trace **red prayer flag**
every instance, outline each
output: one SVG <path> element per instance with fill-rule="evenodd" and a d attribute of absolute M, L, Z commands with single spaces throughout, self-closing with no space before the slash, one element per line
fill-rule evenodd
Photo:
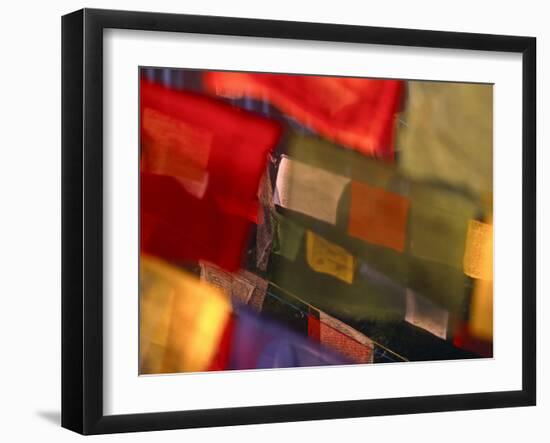
<path fill-rule="evenodd" d="M 389 158 L 393 158 L 394 128 L 396 114 L 399 110 L 404 89 L 404 81 L 392 80 L 276 74 L 253 73 L 207 72 L 204 78 L 205 87 L 220 96 L 235 97 L 249 96 L 259 100 L 268 100 L 281 110 L 329 139 L 367 155 Z"/>
<path fill-rule="evenodd" d="M 482 357 L 487 358 L 493 357 L 493 345 L 492 341 L 480 339 L 472 335 L 469 331 L 468 325 L 464 323 L 460 323 L 455 328 L 453 336 L 453 345 L 458 348 L 466 350 L 477 354 Z"/>
<path fill-rule="evenodd" d="M 146 145 L 142 157 L 142 171 L 175 176 L 188 182 L 200 182 L 204 177 L 207 181 L 207 191 L 225 211 L 256 219 L 258 210 L 258 186 L 266 165 L 267 157 L 278 141 L 281 131 L 280 125 L 276 122 L 235 107 L 215 99 L 186 91 L 177 91 L 143 80 L 141 84 L 140 95 L 141 127 L 142 142 Z"/>
<path fill-rule="evenodd" d="M 218 345 L 218 348 L 207 370 L 210 371 L 217 371 L 226 370 L 229 366 L 229 365 L 233 343 L 233 334 L 235 322 L 234 314 L 231 314 L 227 321 L 220 341 Z"/>
<path fill-rule="evenodd" d="M 239 269 L 243 252 L 248 238 L 251 222 L 242 216 L 224 213 L 214 201 L 204 198 L 200 199 L 190 194 L 172 177 L 153 174 L 141 173 L 141 252 L 161 257 L 170 261 L 191 261 L 206 260 L 233 272 Z"/>
<path fill-rule="evenodd" d="M 368 339 L 368 344 L 361 343 L 349 335 L 327 324 L 311 314 L 308 314 L 308 334 L 309 338 L 335 351 L 348 358 L 353 362 L 360 363 L 372 363 L 373 359 L 373 344 Z M 347 329 L 352 329 L 346 326 Z"/>
<path fill-rule="evenodd" d="M 207 260 L 231 271 L 238 270 L 251 224 L 256 221 L 259 204 L 257 195 L 259 183 L 267 161 L 267 156 L 277 142 L 281 132 L 280 124 L 211 98 L 188 92 L 173 90 L 142 80 L 140 92 L 141 148 L 141 252 L 157 255 L 169 260 Z"/>

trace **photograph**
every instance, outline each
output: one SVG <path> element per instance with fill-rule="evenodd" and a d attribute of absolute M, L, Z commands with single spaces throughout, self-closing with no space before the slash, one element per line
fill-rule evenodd
<path fill-rule="evenodd" d="M 139 215 L 139 318 L 139 376 L 196 372 L 261 370 L 336 365 L 362 365 L 493 358 L 493 83 L 481 83 L 315 75 L 311 74 L 208 70 L 139 65 Z"/>

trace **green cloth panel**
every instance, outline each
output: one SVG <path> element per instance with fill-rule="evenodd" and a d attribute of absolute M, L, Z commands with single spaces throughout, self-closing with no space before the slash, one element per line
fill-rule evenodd
<path fill-rule="evenodd" d="M 318 309 L 331 314 L 407 359 L 411 361 L 442 360 L 468 358 L 475 358 L 479 356 L 454 347 L 450 342 L 441 339 L 404 321 L 406 307 L 401 296 L 389 289 L 370 285 L 367 281 L 357 280 L 354 288 L 329 276 L 314 273 L 299 255 L 297 263 L 289 261 L 278 255 L 269 261 L 276 286 L 270 285 L 268 292 L 277 294 L 277 298 L 285 298 L 304 312 L 307 312 L 307 304 L 302 304 L 291 291 L 299 293 Z M 292 278 L 299 274 L 302 278 Z M 288 288 L 283 290 L 282 286 Z"/>
<path fill-rule="evenodd" d="M 481 84 L 448 83 L 413 81 L 408 81 L 407 109 L 402 118 L 407 122 L 398 129 L 397 140 L 399 155 L 399 168 L 407 175 L 414 179 L 441 182 L 465 189 L 483 198 L 490 197 L 493 187 L 492 163 L 493 159 L 493 85 Z"/>
<path fill-rule="evenodd" d="M 406 250 L 402 253 L 349 236 L 347 230 L 350 199 L 349 189 L 344 191 L 339 206 L 336 227 L 288 210 L 279 209 L 279 216 L 283 215 L 294 223 L 306 228 L 343 247 L 399 284 L 411 288 L 453 313 L 462 313 L 469 290 L 469 279 L 463 274 L 462 263 L 468 220 L 481 216 L 482 206 L 472 196 L 445 186 L 439 186 L 413 181 L 406 177 L 392 164 L 368 158 L 315 137 L 292 134 L 287 143 L 288 154 L 292 158 L 407 197 L 411 201 L 407 225 Z"/>
<path fill-rule="evenodd" d="M 457 193 L 448 188 L 428 184 L 414 183 L 411 187 L 409 199 L 411 203 L 410 210 L 408 238 L 409 236 L 408 249 L 409 254 L 416 257 L 444 264 L 462 271 L 463 267 L 463 259 L 466 242 L 468 226 L 468 220 L 477 218 L 481 212 L 481 206 L 470 198 L 466 198 L 463 194 Z"/>
<path fill-rule="evenodd" d="M 428 254 L 433 260 L 449 266 L 462 269 L 462 260 L 467 232 L 468 220 L 486 217 L 481 202 L 471 194 L 442 184 L 434 184 L 410 180 L 399 171 L 393 164 L 370 158 L 314 137 L 295 135 L 289 138 L 287 149 L 289 156 L 296 160 L 333 172 L 406 197 L 410 203 L 407 252 L 414 255 L 419 249 L 421 257 L 430 244 L 434 251 Z M 343 194 L 336 225 L 347 231 L 349 208 L 349 195 Z"/>
<path fill-rule="evenodd" d="M 405 298 L 401 296 L 391 296 L 390 292 L 370 283 L 365 279 L 355 279 L 352 285 L 343 282 L 329 275 L 315 272 L 310 268 L 305 259 L 304 249 L 303 247 L 295 261 L 290 261 L 279 255 L 273 253 L 268 266 L 268 277 L 271 282 L 280 287 L 286 292 L 304 302 L 337 317 L 342 316 L 355 320 L 400 321 L 404 319 L 406 306 Z"/>
<path fill-rule="evenodd" d="M 291 261 L 295 260 L 301 247 L 304 236 L 305 230 L 300 224 L 294 222 L 289 218 L 281 216 L 275 212 L 272 215 L 273 219 L 272 224 L 275 228 L 275 234 L 273 238 L 273 243 L 272 252 L 282 256 Z"/>
<path fill-rule="evenodd" d="M 304 215 L 281 209 L 281 213 L 276 217 L 280 220 L 291 219 L 292 223 L 279 224 L 278 231 L 282 235 L 276 242 L 290 241 L 295 244 L 300 241 L 300 247 L 294 259 L 284 261 L 275 259 L 276 253 L 272 254 L 268 268 L 268 279 L 303 300 L 330 313 L 345 314 L 353 314 L 355 319 L 402 319 L 401 315 L 404 304 L 404 293 L 394 305 L 394 291 L 379 285 L 360 280 L 356 272 L 353 284 L 349 285 L 333 277 L 315 272 L 308 265 L 305 258 L 305 244 L 303 230 L 285 230 L 286 226 L 302 225 L 328 240 L 343 247 L 352 255 L 359 258 L 402 286 L 411 288 L 455 315 L 462 316 L 469 290 L 468 279 L 461 271 L 448 266 L 416 258 L 407 254 L 401 254 L 390 249 L 369 244 L 349 236 L 339 228 Z M 303 234 L 298 238 L 294 237 L 299 231 Z M 388 307 L 388 299 L 392 306 Z M 320 280 L 323 284 L 317 285 Z"/>

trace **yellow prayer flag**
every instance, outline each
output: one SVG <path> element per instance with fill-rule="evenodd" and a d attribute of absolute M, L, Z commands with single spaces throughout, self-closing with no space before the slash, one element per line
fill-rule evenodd
<path fill-rule="evenodd" d="M 469 220 L 467 236 L 463 262 L 465 274 L 473 278 L 487 280 L 492 280 L 493 268 L 493 229 L 492 225 L 475 220 Z"/>
<path fill-rule="evenodd" d="M 469 333 L 473 336 L 488 341 L 493 341 L 493 281 L 477 279 L 475 282 L 470 307 Z"/>
<path fill-rule="evenodd" d="M 344 249 L 339 246 L 328 241 L 308 230 L 307 233 L 306 257 L 309 265 L 314 271 L 331 275 L 347 283 L 352 284 L 353 280 L 354 268 L 355 261 L 353 256 Z"/>
<path fill-rule="evenodd" d="M 470 307 L 470 313 L 469 330 L 472 335 L 478 338 L 485 340 L 492 341 L 493 335 L 493 233 L 492 218 L 490 218 L 486 224 L 475 220 L 470 220 L 464 260 L 464 272 L 471 277 L 476 279 L 474 285 Z"/>
<path fill-rule="evenodd" d="M 142 255 L 140 263 L 140 374 L 147 374 L 206 371 L 216 351 L 231 310 L 231 305 L 228 297 L 215 287 L 201 282 L 198 278 L 171 265 L 160 259 Z"/>

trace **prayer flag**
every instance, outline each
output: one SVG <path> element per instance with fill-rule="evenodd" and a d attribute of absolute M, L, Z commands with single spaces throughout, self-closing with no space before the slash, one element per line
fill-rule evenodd
<path fill-rule="evenodd" d="M 257 73 L 207 72 L 204 77 L 205 87 L 218 95 L 232 98 L 247 97 L 269 101 L 283 112 L 293 117 L 305 126 L 310 127 L 321 135 L 345 146 L 370 156 L 393 158 L 394 130 L 395 119 L 400 106 L 404 89 L 404 81 L 358 78 Z"/>

